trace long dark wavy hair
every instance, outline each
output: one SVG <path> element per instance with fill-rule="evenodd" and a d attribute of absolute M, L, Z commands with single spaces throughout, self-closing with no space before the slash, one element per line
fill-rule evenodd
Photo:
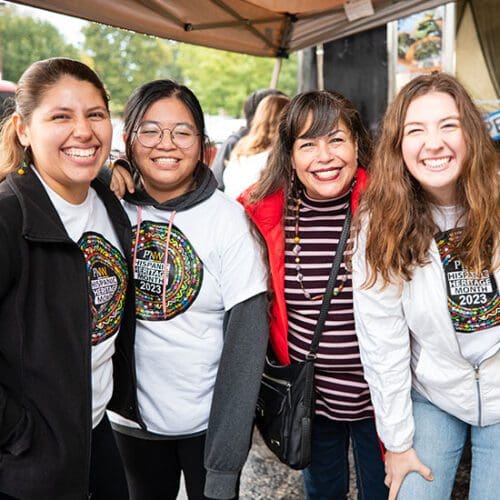
<path fill-rule="evenodd" d="M 341 94 L 333 91 L 326 90 L 322 91 L 311 91 L 299 94 L 292 99 L 282 112 L 278 128 L 278 135 L 271 151 L 268 163 L 259 180 L 250 194 L 249 203 L 254 203 L 282 189 L 287 200 L 300 185 L 300 181 L 295 178 L 296 185 L 292 185 L 292 173 L 293 169 L 291 160 L 294 142 L 300 136 L 310 117 L 312 118 L 309 128 L 305 133 L 308 137 L 314 138 L 326 135 L 334 129 L 339 121 L 343 122 L 351 134 L 353 141 L 357 142 L 358 150 L 358 160 L 360 165 L 368 166 L 370 162 L 372 149 L 370 137 L 362 122 L 359 113 L 351 102 Z"/>

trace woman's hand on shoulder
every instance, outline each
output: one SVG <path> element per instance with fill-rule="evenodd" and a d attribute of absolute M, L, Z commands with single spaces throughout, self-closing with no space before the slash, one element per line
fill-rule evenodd
<path fill-rule="evenodd" d="M 389 495 L 388 500 L 396 500 L 400 488 L 406 476 L 411 472 L 417 472 L 426 480 L 431 481 L 434 479 L 431 470 L 421 462 L 413 448 L 411 448 L 401 453 L 386 451 L 385 458 L 385 470 L 386 474 L 384 482 L 389 489 Z"/>
<path fill-rule="evenodd" d="M 126 191 L 132 193 L 135 191 L 134 182 L 132 177 L 129 171 L 124 167 L 116 163 L 115 163 L 112 169 L 112 176 L 110 186 L 111 191 L 120 199 L 125 195 Z"/>

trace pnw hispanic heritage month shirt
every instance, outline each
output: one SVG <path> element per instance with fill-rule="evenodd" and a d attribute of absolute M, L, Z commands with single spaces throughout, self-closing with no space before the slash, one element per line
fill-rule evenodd
<path fill-rule="evenodd" d="M 102 419 L 113 391 L 113 372 L 112 357 L 114 353 L 116 336 L 119 330 L 123 311 L 128 276 L 125 258 L 105 206 L 93 188 L 90 188 L 86 199 L 80 204 L 73 204 L 66 201 L 48 186 L 41 178 L 34 168 L 33 170 L 39 177 L 69 236 L 80 248 L 85 259 L 88 278 L 88 286 L 92 325 L 91 333 L 92 413 L 92 427 L 96 427 Z"/>
<path fill-rule="evenodd" d="M 477 366 L 484 360 L 498 351 L 500 343 L 500 299 L 497 282 L 494 275 L 485 270 L 478 274 L 471 272 L 464 268 L 460 259 L 454 250 L 454 240 L 459 237 L 461 231 L 458 211 L 456 207 L 442 207 L 434 206 L 433 211 L 433 217 L 440 230 L 435 237 L 443 268 L 446 285 L 448 307 L 453 325 L 460 347 L 462 354 L 472 365 Z"/>
<path fill-rule="evenodd" d="M 136 294 L 136 313 L 137 319 L 135 344 L 138 400 L 141 414 L 149 432 L 169 436 L 184 436 L 207 430 L 212 397 L 224 341 L 223 334 L 224 315 L 236 305 L 267 290 L 267 277 L 260 250 L 252 235 L 243 209 L 238 203 L 216 190 L 207 200 L 182 211 L 174 212 L 149 206 L 138 207 L 128 202 L 122 202 L 133 226 L 134 279 Z M 138 428 L 137 424 L 111 412 L 110 419 L 116 424 Z M 168 240 L 167 266 L 165 270 L 165 256 Z M 138 208 L 142 214 L 138 225 Z"/>

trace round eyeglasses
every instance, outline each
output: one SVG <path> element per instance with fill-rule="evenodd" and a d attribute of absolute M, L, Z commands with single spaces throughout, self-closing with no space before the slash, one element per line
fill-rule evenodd
<path fill-rule="evenodd" d="M 200 134 L 194 132 L 189 126 L 182 124 L 177 125 L 173 128 L 161 128 L 156 122 L 144 122 L 139 126 L 135 132 L 138 141 L 145 147 L 153 148 L 160 144 L 163 139 L 165 130 L 169 132 L 171 141 L 175 146 L 181 149 L 186 149 L 190 147 L 195 143 L 196 137 L 200 135 Z"/>

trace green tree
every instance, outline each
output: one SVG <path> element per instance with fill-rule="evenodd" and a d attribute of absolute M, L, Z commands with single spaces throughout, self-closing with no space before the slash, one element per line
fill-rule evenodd
<path fill-rule="evenodd" d="M 213 115 L 223 111 L 234 117 L 241 116 L 243 103 L 247 96 L 256 89 L 269 87 L 275 60 L 184 44 L 180 44 L 179 48 L 178 63 L 182 70 L 186 84 L 193 90 L 199 99 L 205 112 Z M 297 59 L 295 54 L 283 61 L 278 88 L 291 96 L 297 92 Z"/>
<path fill-rule="evenodd" d="M 176 62 L 178 46 L 175 42 L 169 42 L 153 37 L 94 23 L 90 23 L 81 30 L 85 36 L 84 50 L 89 62 L 102 78 L 111 96 L 111 108 L 113 112 L 121 113 L 128 97 L 135 88 L 146 82 L 161 78 L 170 78 L 181 81 L 182 76 Z"/>
<path fill-rule="evenodd" d="M 34 19 L 17 13 L 15 7 L 5 6 L 1 9 L 0 26 L 0 49 L 3 45 L 4 63 L 4 78 L 16 81 L 27 66 L 36 60 L 53 56 L 66 56 L 79 59 L 94 68 L 102 78 L 111 96 L 111 108 L 114 113 L 121 113 L 127 98 L 134 89 L 145 82 L 160 78 L 170 78 L 189 85 L 198 96 L 206 112 L 212 114 L 223 112 L 233 116 L 241 116 L 243 103 L 247 96 L 256 89 L 269 86 L 275 60 L 239 54 L 174 42 L 94 23 L 88 23 L 82 30 L 85 40 L 81 51 L 66 43 L 62 36 L 52 24 Z M 284 59 L 278 87 L 291 96 L 296 92 L 297 80 L 297 58 L 293 54 L 288 60 Z"/>
<path fill-rule="evenodd" d="M 27 67 L 32 63 L 38 60 L 56 56 L 64 56 L 74 58 L 78 58 L 78 51 L 74 46 L 65 42 L 64 38 L 54 25 L 48 22 L 35 19 L 31 17 L 19 14 L 13 6 L 2 6 L 0 12 L 0 47 L 3 57 L 3 78 L 16 82 Z"/>

